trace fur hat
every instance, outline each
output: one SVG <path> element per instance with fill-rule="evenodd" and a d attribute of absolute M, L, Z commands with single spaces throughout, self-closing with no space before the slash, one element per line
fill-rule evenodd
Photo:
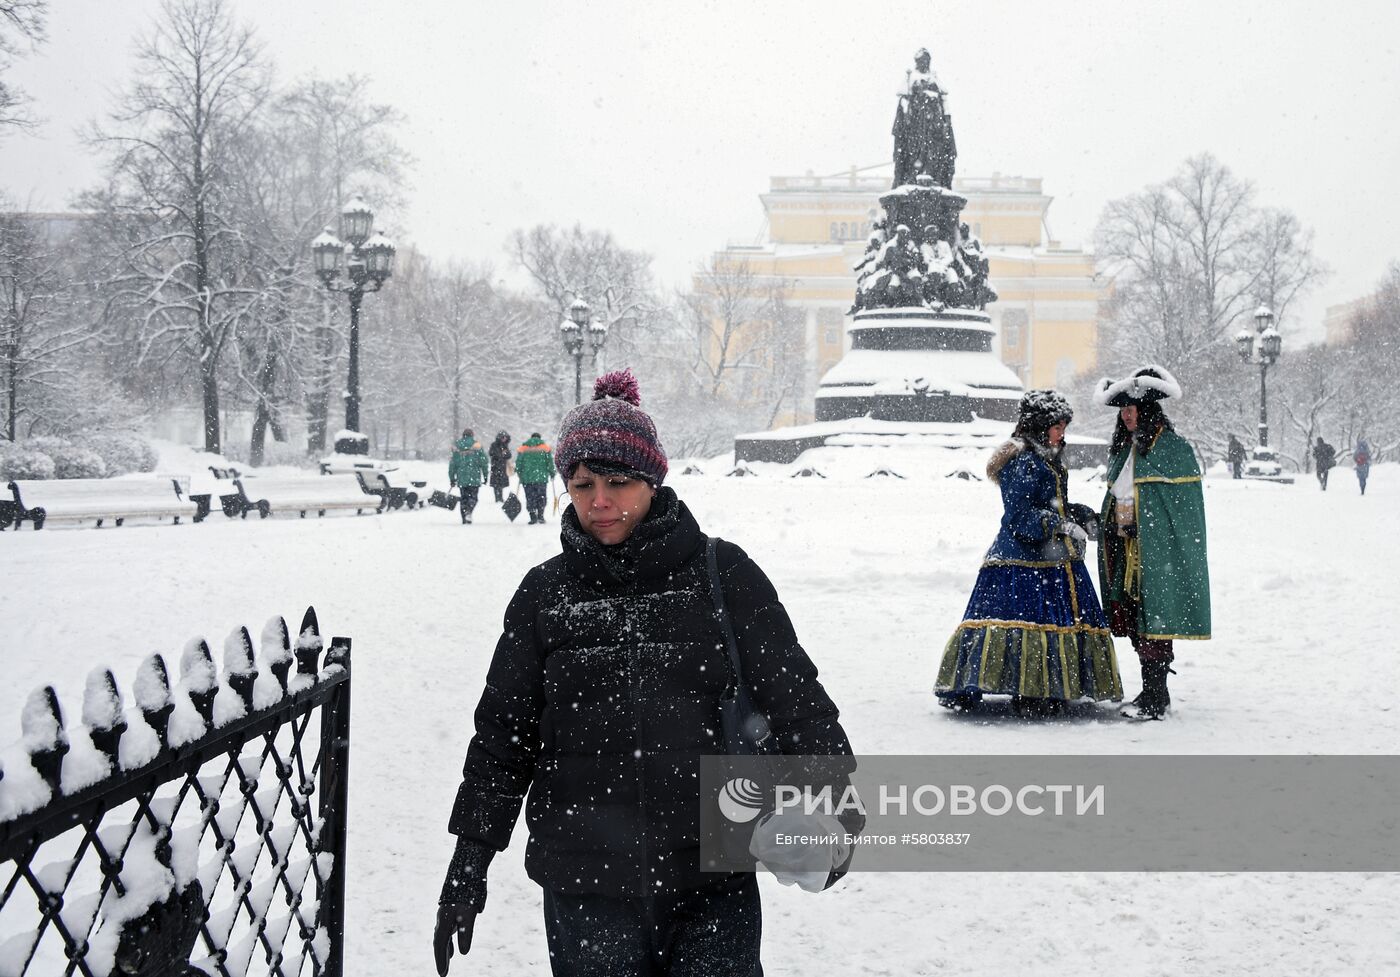
<path fill-rule="evenodd" d="M 1018 427 L 1042 433 L 1058 423 L 1070 423 L 1074 415 L 1072 407 L 1063 395 L 1052 389 L 1038 389 L 1026 391 L 1020 401 Z"/>
<path fill-rule="evenodd" d="M 567 480 L 580 462 L 596 461 L 616 472 L 632 473 L 656 486 L 662 485 L 668 469 L 666 454 L 651 417 L 640 408 L 640 396 L 636 379 L 629 369 L 606 374 L 595 381 L 593 400 L 572 409 L 562 421 L 554 455 L 558 472 Z"/>
<path fill-rule="evenodd" d="M 1115 381 L 1110 378 L 1101 379 L 1093 399 L 1097 405 L 1118 408 L 1180 398 L 1182 394 L 1181 388 L 1173 376 L 1163 366 L 1151 365 L 1140 369 L 1128 377 Z"/>

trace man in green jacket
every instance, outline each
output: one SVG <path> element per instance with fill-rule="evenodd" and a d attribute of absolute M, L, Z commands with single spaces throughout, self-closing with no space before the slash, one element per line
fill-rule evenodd
<path fill-rule="evenodd" d="M 1175 640 L 1207 640 L 1212 635 L 1204 505 L 1200 468 L 1190 444 L 1174 432 L 1160 401 L 1180 397 L 1180 386 L 1164 368 L 1152 365 L 1120 381 L 1102 380 L 1095 401 L 1119 409 L 1106 477 L 1109 484 L 1102 509 L 1099 559 L 1102 596 L 1113 635 L 1129 636 L 1140 661 L 1144 688 L 1125 715 L 1142 720 L 1161 719 L 1171 703 L 1167 685 Z"/>
<path fill-rule="evenodd" d="M 449 482 L 459 488 L 462 524 L 471 524 L 472 514 L 477 504 L 480 485 L 486 481 L 489 465 L 487 456 L 481 445 L 475 438 L 472 429 L 467 428 L 455 443 L 449 466 Z"/>
<path fill-rule="evenodd" d="M 547 499 L 546 485 L 553 476 L 554 465 L 551 447 L 543 441 L 540 433 L 536 432 L 517 449 L 516 472 L 526 496 L 526 507 L 530 517 L 530 524 L 545 524 L 544 512 Z"/>

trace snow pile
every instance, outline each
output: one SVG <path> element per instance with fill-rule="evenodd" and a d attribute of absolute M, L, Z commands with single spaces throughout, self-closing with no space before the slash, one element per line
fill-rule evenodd
<path fill-rule="evenodd" d="M 261 634 L 261 657 L 264 667 L 258 670 L 253 692 L 253 704 L 255 709 L 263 709 L 275 704 L 283 698 L 283 688 L 273 669 L 290 668 L 293 662 L 286 623 L 280 615 L 267 620 Z"/>
<path fill-rule="evenodd" d="M 86 680 L 81 717 L 84 725 L 93 730 L 109 730 L 116 726 L 122 717 L 123 704 L 111 670 L 105 666 L 98 666 L 90 671 Z"/>

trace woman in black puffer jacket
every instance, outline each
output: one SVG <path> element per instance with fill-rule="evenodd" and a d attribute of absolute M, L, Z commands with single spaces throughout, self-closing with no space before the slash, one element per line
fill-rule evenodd
<path fill-rule="evenodd" d="M 527 573 L 509 606 L 475 718 L 476 727 L 449 827 L 459 841 L 442 895 L 435 941 L 439 972 L 445 974 L 454 932 L 464 953 L 485 898 L 486 867 L 494 853 L 505 848 L 528 790 L 526 872 L 545 889 L 546 930 L 555 975 L 697 974 L 759 976 L 760 908 L 754 875 L 699 872 L 700 755 L 724 752 L 718 705 L 731 671 L 723 632 L 711 601 L 705 537 L 688 508 L 663 482 L 667 461 L 650 418 L 639 408 L 635 382 L 626 371 L 599 379 L 594 401 L 573 410 L 564 420 L 555 457 L 573 503 L 563 516 L 562 553 Z M 785 754 L 850 755 L 836 711 L 769 580 L 738 546 L 720 540 L 716 555 L 724 598 L 734 625 L 745 680 Z"/>

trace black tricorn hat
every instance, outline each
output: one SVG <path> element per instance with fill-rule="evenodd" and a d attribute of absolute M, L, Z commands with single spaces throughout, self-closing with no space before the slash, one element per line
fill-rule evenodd
<path fill-rule="evenodd" d="M 1117 408 L 1133 406 L 1181 397 L 1181 388 L 1175 379 L 1164 367 L 1153 365 L 1141 368 L 1128 377 L 1116 381 L 1110 378 L 1101 378 L 1093 399 L 1096 404 Z"/>

